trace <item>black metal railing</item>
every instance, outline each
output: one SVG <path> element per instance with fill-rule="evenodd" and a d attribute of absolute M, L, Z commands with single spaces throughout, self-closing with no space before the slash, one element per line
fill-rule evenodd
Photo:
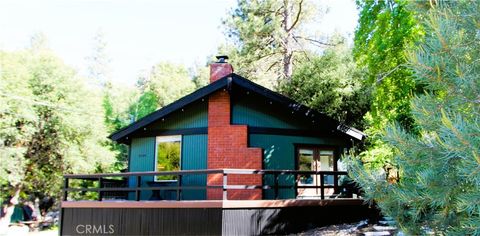
<path fill-rule="evenodd" d="M 64 186 L 63 190 L 64 194 L 63 200 L 84 200 L 88 199 L 101 201 L 112 196 L 121 196 L 118 198 L 127 200 L 130 193 L 133 197 L 129 199 L 137 201 L 141 200 L 141 195 L 142 191 L 150 191 L 154 194 L 160 191 L 166 191 L 175 193 L 175 199 L 168 199 L 178 201 L 182 200 L 182 192 L 188 190 L 204 190 L 215 189 L 222 192 L 222 200 L 228 200 L 228 190 L 251 190 L 255 189 L 272 190 L 274 199 L 278 199 L 280 189 L 289 189 L 294 190 L 297 197 L 298 189 L 316 189 L 319 193 L 318 198 L 322 199 L 326 198 L 325 189 L 334 189 L 328 193 L 330 198 L 351 198 L 355 191 L 354 186 L 348 179 L 347 172 L 343 171 L 309 171 L 287 170 L 261 170 L 239 169 L 211 169 L 209 170 L 192 170 L 157 172 L 135 172 L 104 174 L 72 175 L 64 175 Z M 182 179 L 194 175 L 215 175 L 222 176 L 221 180 L 221 184 L 208 184 L 199 186 L 182 184 Z M 251 185 L 229 184 L 229 175 L 259 175 L 263 177 L 263 185 Z M 150 186 L 142 186 L 146 177 L 155 179 L 155 176 L 175 176 L 174 180 L 169 182 L 169 185 L 160 185 L 155 181 L 149 181 Z M 313 176 L 320 179 L 313 184 L 301 184 L 300 179 L 306 176 Z M 80 199 L 69 199 L 69 194 L 77 193 Z M 334 180 L 330 183 L 325 183 L 326 176 L 332 176 Z M 87 193 L 96 193 L 95 199 Z M 82 199 L 82 196 L 90 196 L 89 198 Z M 283 181 L 279 181 L 281 176 L 284 176 Z M 72 184 L 75 181 L 80 181 L 80 183 Z"/>

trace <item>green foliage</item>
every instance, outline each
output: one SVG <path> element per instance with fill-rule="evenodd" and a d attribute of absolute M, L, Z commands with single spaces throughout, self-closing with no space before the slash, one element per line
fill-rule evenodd
<path fill-rule="evenodd" d="M 195 89 L 198 89 L 205 86 L 209 84 L 210 80 L 210 72 L 208 64 L 207 66 L 204 66 L 196 65 L 192 68 L 190 68 L 190 73 L 192 77 L 192 80 L 195 85 Z"/>
<path fill-rule="evenodd" d="M 409 54 L 409 59 L 416 83 L 424 85 L 427 91 L 422 95 L 415 97 L 412 101 L 412 116 L 419 129 L 418 134 L 412 134 L 400 124 L 390 124 L 382 140 L 392 147 L 392 164 L 399 172 L 400 177 L 398 183 L 387 182 L 378 169 L 366 169 L 358 161 L 350 160 L 352 174 L 365 191 L 367 198 L 376 202 L 384 214 L 392 216 L 404 232 L 415 235 L 422 234 L 432 230 L 435 234 L 480 235 L 480 135 L 480 82 L 479 78 L 480 64 L 476 62 L 480 56 L 479 26 L 480 18 L 480 3 L 476 1 L 463 1 L 461 2 L 441 2 L 433 8 L 425 19 L 425 40 L 416 51 Z"/>
<path fill-rule="evenodd" d="M 159 143 L 157 148 L 158 150 L 157 158 L 158 168 L 159 171 L 163 170 L 166 171 L 179 170 L 180 158 L 180 142 L 161 142 L 163 143 Z"/>
<path fill-rule="evenodd" d="M 359 128 L 363 127 L 362 118 L 369 106 L 369 86 L 364 86 L 361 82 L 362 74 L 356 67 L 351 55 L 351 50 L 346 47 L 338 37 L 324 43 L 317 39 L 308 37 L 302 30 L 302 26 L 319 16 L 316 6 L 308 1 L 297 0 L 291 1 L 257 0 L 240 0 L 231 14 L 224 22 L 229 37 L 234 40 L 233 47 L 225 46 L 219 50 L 229 55 L 234 68 L 241 74 L 267 87 L 275 89 L 299 102 L 311 107 L 341 121 Z M 306 43 L 313 43 L 331 46 L 319 54 L 308 48 Z M 291 75 L 287 73 L 288 68 L 292 69 Z"/>
<path fill-rule="evenodd" d="M 36 113 L 31 107 L 24 104 L 32 100 L 27 98 L 33 97 L 32 92 L 29 88 L 28 81 L 31 75 L 25 66 L 26 58 L 25 54 L 16 54 L 0 52 L 0 105 L 0 143 L 0 181 L 4 184 L 9 184 L 16 185 L 21 184 L 24 178 L 24 173 L 22 173 L 26 165 L 25 155 L 28 147 L 26 145 L 31 139 L 36 130 L 35 124 L 36 122 Z M 14 95 L 10 91 L 15 91 Z"/>
<path fill-rule="evenodd" d="M 204 86 L 208 84 L 209 72 L 207 67 L 195 67 L 189 71 L 184 66 L 166 62 L 161 62 L 153 67 L 148 76 L 140 77 L 137 82 L 137 89 L 132 90 L 131 88 L 123 87 L 117 84 L 113 84 L 105 86 L 104 93 L 103 105 L 106 116 L 105 121 L 109 128 L 109 132 L 114 132 L 145 116 L 170 103 L 186 95 L 196 89 Z"/>
<path fill-rule="evenodd" d="M 197 88 L 204 86 L 208 83 L 208 69 L 200 67 L 189 72 L 186 67 L 167 62 L 161 62 L 153 67 L 148 76 L 139 78 L 137 82 L 137 87 L 139 88 L 140 92 L 133 101 L 129 102 L 129 106 L 126 114 L 130 116 L 130 121 L 135 121 L 163 107 L 192 92 Z M 129 123 L 124 123 L 121 125 L 126 125 Z"/>
<path fill-rule="evenodd" d="M 125 88 L 114 84 L 108 85 L 103 88 L 103 97 L 102 104 L 105 116 L 104 124 L 107 126 L 108 133 L 112 133 L 124 127 L 130 123 L 131 118 L 129 112 L 130 105 L 135 101 L 135 97 L 138 92 L 135 90 L 133 91 L 129 88 Z M 116 152 L 116 161 L 113 167 L 112 171 L 120 171 L 126 169 L 128 164 L 128 150 L 126 145 L 116 143 L 109 140 L 108 143 L 112 151 Z"/>
<path fill-rule="evenodd" d="M 123 90 L 116 84 L 111 83 L 110 70 L 109 66 L 110 60 L 107 53 L 107 44 L 103 31 L 99 30 L 94 37 L 92 54 L 87 58 L 89 78 L 94 89 L 101 89 L 101 93 L 103 93 L 102 105 L 104 110 L 105 120 L 104 122 L 109 133 L 111 133 L 123 127 L 129 123 L 129 119 L 126 106 L 128 107 L 127 99 L 132 97 L 132 96 L 136 91 L 132 92 Z M 126 146 L 108 140 L 107 143 L 110 149 L 111 150 L 116 153 L 116 161 L 111 171 L 120 171 L 127 168 L 128 150 Z"/>
<path fill-rule="evenodd" d="M 368 90 L 362 87 L 362 75 L 361 71 L 357 69 L 349 48 L 343 43 L 324 51 L 323 55 L 310 57 L 294 71 L 291 82 L 282 84 L 281 92 L 293 99 L 317 110 L 347 124 L 358 128 L 362 128 L 362 118 L 369 107 Z"/>
<path fill-rule="evenodd" d="M 131 105 L 129 109 L 129 113 L 133 119 L 133 120 L 137 120 L 157 110 L 158 106 L 158 98 L 156 94 L 151 91 L 147 91 L 140 95 L 140 96 L 136 102 Z"/>
<path fill-rule="evenodd" d="M 39 193 L 53 196 L 58 195 L 63 173 L 88 173 L 109 168 L 114 159 L 114 154 L 105 147 L 107 132 L 103 122 L 100 94 L 90 91 L 72 69 L 65 65 L 41 44 L 31 44 L 37 46 L 28 51 L 11 53 L 7 52 L 0 52 L 0 98 L 2 106 L 0 112 L 0 180 L 11 186 L 21 186 L 24 192 Z"/>
<path fill-rule="evenodd" d="M 291 68 L 296 60 L 296 52 L 304 51 L 303 46 L 304 37 L 300 37 L 300 28 L 307 22 L 312 19 L 310 13 L 315 9 L 314 5 L 302 0 L 286 0 L 282 1 L 272 0 L 239 0 L 236 7 L 231 11 L 229 15 L 224 21 L 227 36 L 233 40 L 233 45 L 224 46 L 218 51 L 230 56 L 232 65 L 238 70 L 238 73 L 267 87 L 272 88 L 278 84 L 281 80 L 289 80 L 291 76 L 291 72 L 285 72 L 286 67 Z"/>
<path fill-rule="evenodd" d="M 142 93 L 151 92 L 157 97 L 157 107 L 162 107 L 169 104 L 174 101 L 191 92 L 195 89 L 195 84 L 189 74 L 187 69 L 183 66 L 174 64 L 167 62 L 161 62 L 153 67 L 148 77 L 140 78 L 138 82 L 138 86 Z"/>
<path fill-rule="evenodd" d="M 181 142 L 160 142 L 157 147 L 157 171 L 175 171 L 180 170 L 180 158 Z M 157 176 L 157 179 L 171 179 L 173 178 L 170 176 Z M 174 178 L 173 179 L 176 179 L 176 175 Z"/>
<path fill-rule="evenodd" d="M 360 10 L 359 23 L 355 32 L 354 47 L 353 53 L 359 67 L 366 71 L 364 86 L 371 88 L 371 108 L 364 118 L 369 127 L 365 131 L 369 136 L 369 149 L 361 155 L 364 160 L 374 167 L 387 165 L 391 156 L 391 148 L 378 138 L 383 132 L 385 126 L 390 122 L 397 122 L 407 130 L 415 132 L 415 125 L 411 115 L 410 101 L 413 95 L 421 91 L 421 87 L 413 80 L 412 71 L 407 65 L 406 51 L 413 48 L 414 44 L 422 39 L 423 29 L 416 18 L 416 14 L 407 5 L 408 1 L 403 0 L 369 1 L 358 0 L 357 5 Z"/>
<path fill-rule="evenodd" d="M 227 33 L 230 38 L 234 40 L 235 48 L 230 48 L 226 53 L 230 56 L 233 66 L 237 69 L 239 73 L 249 78 L 256 79 L 263 76 L 269 69 L 264 67 L 280 60 L 280 48 L 281 16 L 281 10 L 275 11 L 280 8 L 281 1 L 263 0 L 256 1 L 244 0 L 239 0 L 236 8 L 232 11 L 230 16 L 225 20 L 224 24 L 227 29 Z M 276 67 L 271 70 L 278 70 L 272 74 L 276 75 L 280 74 L 280 67 Z"/>

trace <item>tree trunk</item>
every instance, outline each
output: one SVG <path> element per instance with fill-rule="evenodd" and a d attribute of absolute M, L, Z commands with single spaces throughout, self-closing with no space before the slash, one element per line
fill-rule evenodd
<path fill-rule="evenodd" d="M 12 197 L 8 203 L 7 202 L 7 206 L 2 209 L 3 213 L 1 218 L 0 219 L 0 232 L 7 232 L 11 219 L 12 215 L 13 215 L 15 206 L 18 204 L 20 191 L 21 191 L 21 185 L 19 184 L 14 186 L 14 193 Z"/>
<path fill-rule="evenodd" d="M 283 3 L 284 4 L 283 11 L 283 28 L 285 32 L 285 37 L 283 41 L 284 45 L 283 44 L 284 49 L 283 58 L 283 74 L 285 79 L 286 79 L 288 83 L 291 79 L 293 72 L 293 52 L 292 45 L 293 35 L 292 28 L 293 30 L 292 23 L 292 18 L 293 4 L 290 3 L 289 0 L 284 0 Z"/>

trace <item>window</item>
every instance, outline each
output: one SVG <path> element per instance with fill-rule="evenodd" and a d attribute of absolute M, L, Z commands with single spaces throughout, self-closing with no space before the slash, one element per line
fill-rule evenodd
<path fill-rule="evenodd" d="M 181 136 L 160 136 L 156 138 L 156 162 L 155 171 L 176 171 L 180 170 L 181 150 Z M 154 180 L 167 180 L 176 179 L 176 176 L 156 176 Z"/>
<path fill-rule="evenodd" d="M 298 166 L 298 170 L 305 171 L 334 171 L 334 151 L 331 149 L 326 149 L 318 147 L 311 147 L 301 147 L 297 149 Z M 298 186 L 301 186 L 297 190 L 297 197 L 302 198 L 315 198 L 320 197 L 320 190 L 317 188 L 300 188 L 303 186 L 319 186 L 321 179 L 320 175 L 310 174 L 299 175 Z M 333 185 L 334 180 L 333 175 L 324 175 L 324 185 Z M 327 190 L 326 195 L 330 194 Z"/>
<path fill-rule="evenodd" d="M 315 147 L 302 147 L 297 150 L 298 162 L 298 169 L 306 171 L 334 171 L 334 154 L 333 150 L 329 149 L 323 149 Z"/>

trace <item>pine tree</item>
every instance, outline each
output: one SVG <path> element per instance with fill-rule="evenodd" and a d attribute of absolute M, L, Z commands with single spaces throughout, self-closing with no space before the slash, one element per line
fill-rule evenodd
<path fill-rule="evenodd" d="M 355 158 L 350 159 L 351 173 L 365 192 L 365 198 L 376 202 L 384 214 L 394 218 L 400 228 L 407 233 L 417 235 L 432 231 L 437 234 L 480 235 L 480 93 L 480 65 L 478 61 L 480 57 L 480 3 L 476 1 L 465 1 L 461 2 L 440 2 L 432 7 L 425 19 L 426 36 L 424 41 L 416 50 L 411 52 L 408 57 L 416 82 L 425 86 L 426 93 L 413 99 L 412 104 L 412 116 L 419 128 L 419 134 L 411 134 L 398 124 L 389 124 L 382 138 L 389 145 L 393 147 L 393 166 L 398 172 L 399 178 L 397 182 L 388 182 L 378 169 L 367 169 Z"/>
<path fill-rule="evenodd" d="M 234 67 L 239 73 L 248 78 L 255 80 L 265 86 L 270 87 L 275 87 L 284 82 L 290 82 L 294 71 L 294 65 L 300 62 L 298 55 L 303 56 L 309 46 L 328 46 L 328 44 L 314 36 L 310 35 L 303 31 L 307 23 L 312 21 L 321 14 L 315 14 L 315 11 L 320 11 L 314 1 L 304 0 L 238 0 L 237 6 L 230 12 L 229 16 L 225 19 L 224 24 L 229 39 L 233 40 L 233 48 L 221 48 L 220 51 L 228 54 Z M 274 81 L 270 80 L 264 78 L 274 78 Z"/>

